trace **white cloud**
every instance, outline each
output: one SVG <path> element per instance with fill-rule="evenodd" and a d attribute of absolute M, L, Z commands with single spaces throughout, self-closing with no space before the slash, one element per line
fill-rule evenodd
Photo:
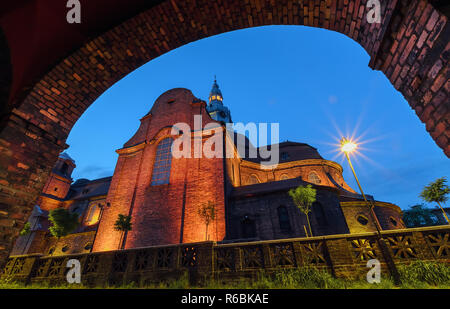
<path fill-rule="evenodd" d="M 333 95 L 330 95 L 328 98 L 329 103 L 332 104 L 333 104 L 337 103 L 338 99 L 337 96 Z"/>

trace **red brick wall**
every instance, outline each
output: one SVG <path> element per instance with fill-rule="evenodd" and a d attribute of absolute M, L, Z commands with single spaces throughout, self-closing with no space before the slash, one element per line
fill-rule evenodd
<path fill-rule="evenodd" d="M 144 117 L 136 134 L 125 144 L 125 148 L 119 151 L 119 157 L 107 199 L 110 204 L 104 211 L 94 246 L 94 251 L 99 251 L 116 249 L 119 245 L 120 233 L 113 230 L 113 226 L 118 214 L 132 215 L 133 230 L 126 234 L 126 248 L 131 248 L 154 245 L 201 241 L 205 240 L 205 228 L 198 215 L 198 207 L 210 200 L 216 204 L 217 216 L 215 223 L 211 224 L 208 229 L 211 240 L 222 240 L 225 234 L 223 158 L 172 158 L 170 180 L 168 185 L 151 186 L 152 172 L 157 146 L 162 139 L 171 136 L 171 126 L 180 122 L 188 123 L 194 130 L 194 115 L 202 115 L 203 125 L 212 121 L 205 111 L 205 103 L 195 98 L 188 89 L 174 89 L 165 93 L 158 98 L 151 110 L 151 115 Z"/>
<path fill-rule="evenodd" d="M 342 173 L 342 168 L 336 163 L 331 161 L 316 159 L 312 160 L 294 161 L 280 164 L 273 170 L 263 170 L 257 165 L 243 161 L 243 163 L 239 166 L 240 172 L 240 181 L 241 185 L 249 185 L 249 177 L 252 175 L 256 175 L 261 183 L 275 181 L 279 181 L 284 174 L 289 178 L 287 179 L 300 177 L 305 181 L 309 182 L 309 176 L 313 171 L 319 177 L 321 181 L 320 185 L 332 187 L 336 188 L 336 186 L 327 175 L 329 174 L 337 184 L 349 191 L 354 193 L 355 191 L 350 187 L 347 184 L 343 178 Z"/>
<path fill-rule="evenodd" d="M 46 183 L 42 192 L 42 193 L 51 195 L 61 199 L 65 198 L 70 188 L 71 182 L 71 181 L 59 176 L 52 173 Z M 43 208 L 47 211 L 48 209 Z M 41 206 L 45 207 L 44 205 Z"/>

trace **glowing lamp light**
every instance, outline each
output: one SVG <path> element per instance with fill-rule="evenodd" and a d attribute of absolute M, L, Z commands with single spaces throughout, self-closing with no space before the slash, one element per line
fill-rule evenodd
<path fill-rule="evenodd" d="M 341 151 L 346 153 L 350 153 L 354 151 L 357 147 L 357 144 L 356 144 L 350 140 L 348 140 L 344 138 L 342 138 L 341 143 Z"/>

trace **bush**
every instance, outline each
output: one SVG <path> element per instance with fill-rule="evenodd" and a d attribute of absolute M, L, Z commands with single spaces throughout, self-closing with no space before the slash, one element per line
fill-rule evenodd
<path fill-rule="evenodd" d="M 399 272 L 401 277 L 402 283 L 407 284 L 407 283 L 412 284 L 420 282 L 425 283 L 436 286 L 450 284 L 450 267 L 445 264 L 437 262 L 426 262 L 419 260 L 417 260 L 408 265 L 402 265 L 398 267 Z"/>
<path fill-rule="evenodd" d="M 321 289 L 334 288 L 338 288 L 342 286 L 342 283 L 338 280 L 334 278 L 331 274 L 324 270 L 320 270 L 312 267 L 304 267 L 300 268 L 282 271 L 276 273 L 274 280 L 275 285 L 279 288 L 317 288 Z"/>

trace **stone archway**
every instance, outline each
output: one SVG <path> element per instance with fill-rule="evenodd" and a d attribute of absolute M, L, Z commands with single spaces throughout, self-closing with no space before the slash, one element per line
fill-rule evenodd
<path fill-rule="evenodd" d="M 450 85 L 448 75 L 450 24 L 446 15 L 430 0 L 382 0 L 381 23 L 367 23 L 367 0 L 196 0 L 181 1 L 175 0 L 160 1 L 133 17 L 79 46 L 69 55 L 60 54 L 60 62 L 49 67 L 45 74 L 33 77 L 36 81 L 24 95 L 10 96 L 7 102 L 8 112 L 3 115 L 0 129 L 0 264 L 6 257 L 18 233 L 28 216 L 35 200 L 39 194 L 58 155 L 66 146 L 65 141 L 73 125 L 94 100 L 121 78 L 145 63 L 167 52 L 190 42 L 225 32 L 244 28 L 268 25 L 303 25 L 328 29 L 342 33 L 359 43 L 371 57 L 370 67 L 383 72 L 391 82 L 404 96 L 439 146 L 450 156 L 450 139 L 448 94 Z M 381 108 L 389 108 L 387 103 Z"/>

